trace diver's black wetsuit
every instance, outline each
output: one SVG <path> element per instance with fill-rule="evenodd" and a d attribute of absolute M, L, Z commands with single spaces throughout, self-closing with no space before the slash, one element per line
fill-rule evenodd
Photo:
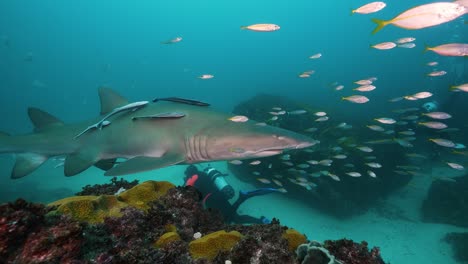
<path fill-rule="evenodd" d="M 214 183 L 212 178 L 204 171 L 198 170 L 196 166 L 191 165 L 186 168 L 184 182 L 187 184 L 195 174 L 199 177 L 193 181 L 193 186 L 199 190 L 203 194 L 204 200 L 203 199 L 204 205 L 208 208 L 219 209 L 227 221 L 237 223 L 246 224 L 265 223 L 269 222 L 266 218 L 262 217 L 260 219 L 247 215 L 239 215 L 237 212 L 238 207 L 246 200 L 251 197 L 259 195 L 254 193 L 256 191 L 250 192 L 247 196 L 244 192 L 240 192 L 239 197 L 233 205 L 228 200 L 232 197 L 228 197 L 225 193 L 217 188 Z"/>

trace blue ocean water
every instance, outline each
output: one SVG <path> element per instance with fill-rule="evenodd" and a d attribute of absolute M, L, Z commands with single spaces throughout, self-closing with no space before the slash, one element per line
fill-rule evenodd
<path fill-rule="evenodd" d="M 392 98 L 424 91 L 434 93 L 432 99 L 441 105 L 468 100 L 467 94 L 447 92 L 449 86 L 468 82 L 468 60 L 460 57 L 443 57 L 431 52 L 423 53 L 424 45 L 434 46 L 451 42 L 468 43 L 466 15 L 454 21 L 426 29 L 411 31 L 389 25 L 375 35 L 370 34 L 375 25 L 370 18 L 390 19 L 408 8 L 427 3 L 427 1 L 392 1 L 380 12 L 368 15 L 350 15 L 351 10 L 366 3 L 354 0 L 344 2 L 334 1 L 207 1 L 108 1 L 2 0 L 0 4 L 0 102 L 2 116 L 0 130 L 13 134 L 29 133 L 33 128 L 25 110 L 31 106 L 41 108 L 69 123 L 95 117 L 99 110 L 98 86 L 111 87 L 132 101 L 172 96 L 197 99 L 211 103 L 214 108 L 230 113 L 236 105 L 260 93 L 284 96 L 310 105 L 355 126 L 368 124 L 373 118 L 388 115 L 393 109 L 415 106 L 414 102 L 402 102 L 397 107 L 386 102 Z M 63 179 L 60 172 L 51 165 L 26 178 L 15 181 L 9 179 L 14 157 L 1 155 L 0 190 L 9 193 L 8 200 L 21 196 L 46 202 L 58 197 L 33 193 L 49 186 L 77 191 L 86 183 L 104 182 L 109 179 L 99 175 L 100 171 L 94 169 L 83 178 Z M 340 99 L 356 93 L 352 81 L 377 76 L 376 90 L 367 94 L 371 101 L 364 105 L 349 104 Z M 370 48 L 371 45 L 404 37 L 415 37 L 417 46 L 413 49 L 398 48 L 383 51 Z M 279 31 L 266 33 L 241 30 L 240 26 L 258 23 L 274 23 L 282 26 Z M 425 64 L 431 61 L 439 62 L 437 69 L 448 71 L 445 76 L 431 78 L 426 76 L 432 69 Z M 165 178 L 181 185 L 180 170 L 163 169 L 158 175 L 165 174 Z M 468 112 L 466 105 L 457 104 L 458 108 L 451 109 L 450 114 L 461 117 Z M 165 45 L 160 43 L 180 36 L 184 39 L 179 43 Z M 310 78 L 298 78 L 298 74 L 308 70 L 316 71 Z M 214 74 L 214 79 L 201 80 L 196 77 L 204 74 Z M 343 91 L 334 91 L 332 83 L 344 84 Z M 307 57 L 317 53 L 324 54 L 320 59 L 312 60 Z M 460 118 L 457 122 L 466 131 L 466 121 Z M 390 260 L 395 259 L 384 251 L 383 255 Z M 246 210 L 255 214 L 257 210 L 253 207 Z M 64 190 L 56 195 L 70 194 Z M 272 203 L 262 197 L 264 204 Z M 304 232 L 310 232 L 304 224 Z"/>

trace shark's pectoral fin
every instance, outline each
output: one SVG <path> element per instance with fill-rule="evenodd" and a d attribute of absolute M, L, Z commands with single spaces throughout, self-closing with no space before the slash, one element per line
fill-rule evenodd
<path fill-rule="evenodd" d="M 90 148 L 88 149 L 84 149 L 66 156 L 64 166 L 64 172 L 65 176 L 73 176 L 80 173 L 85 170 L 92 166 L 99 161 L 99 154 L 100 154 L 98 150 L 94 148 Z"/>
<path fill-rule="evenodd" d="M 109 170 L 104 174 L 107 176 L 117 176 L 135 173 L 147 171 L 174 165 L 179 163 L 184 162 L 184 156 L 177 154 L 171 154 L 167 153 L 159 158 L 141 156 L 133 158 L 123 163 L 116 166 Z"/>
<path fill-rule="evenodd" d="M 115 164 L 116 166 L 116 159 L 104 159 L 95 163 L 94 166 L 102 170 L 107 171 L 111 169 Z"/>
<path fill-rule="evenodd" d="M 48 158 L 48 157 L 43 155 L 32 153 L 20 153 L 22 154 L 18 154 L 16 158 L 16 162 L 12 171 L 11 176 L 12 179 L 16 179 L 21 178 L 31 173 L 32 172 L 44 163 Z"/>

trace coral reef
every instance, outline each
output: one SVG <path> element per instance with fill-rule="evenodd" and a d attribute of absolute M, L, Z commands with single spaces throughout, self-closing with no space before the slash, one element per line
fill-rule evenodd
<path fill-rule="evenodd" d="M 175 241 L 179 241 L 181 240 L 180 237 L 177 232 L 168 232 L 164 234 L 155 242 L 154 246 L 157 248 L 161 248 L 165 247 L 170 243 Z"/>
<path fill-rule="evenodd" d="M 41 227 L 41 229 L 29 235 L 25 242 L 20 254 L 14 261 L 18 263 L 70 263 L 74 260 L 79 259 L 81 254 L 81 248 L 83 240 L 82 233 L 83 228 L 79 223 L 66 217 L 62 217 L 53 225 Z"/>
<path fill-rule="evenodd" d="M 82 242 L 82 225 L 65 216 L 55 216 L 47 218 L 46 215 L 51 209 L 39 204 L 32 204 L 22 200 L 18 200 L 13 203 L 4 204 L 0 206 L 0 248 L 0 263 L 70 263 L 72 260 L 80 258 L 80 249 Z"/>
<path fill-rule="evenodd" d="M 313 241 L 308 244 L 303 244 L 298 247 L 296 252 L 297 256 L 297 260 L 302 264 L 338 264 L 341 263 L 336 261 L 334 256 L 330 254 L 328 250 L 324 248 L 321 244 L 315 241 Z"/>
<path fill-rule="evenodd" d="M 63 213 L 68 215 L 77 220 L 81 221 L 85 221 L 90 223 L 94 223 L 103 222 L 105 217 L 116 216 L 121 216 L 120 211 L 122 208 L 128 206 L 128 205 L 118 200 L 116 196 L 110 195 L 103 195 L 101 196 L 78 196 L 66 198 L 49 204 L 51 206 L 57 206 L 57 212 Z"/>
<path fill-rule="evenodd" d="M 194 259 L 205 258 L 211 260 L 215 258 L 220 252 L 225 251 L 230 251 L 241 239 L 242 235 L 236 231 L 232 231 L 228 233 L 224 230 L 218 231 L 202 237 L 189 243 L 189 250 L 191 255 Z"/>
<path fill-rule="evenodd" d="M 164 182 L 148 181 L 138 185 L 118 195 L 84 196 L 78 196 L 62 199 L 49 204 L 51 206 L 57 206 L 57 212 L 68 214 L 77 220 L 93 223 L 103 222 L 105 217 L 117 216 L 121 216 L 121 209 L 128 206 L 131 206 L 142 209 L 149 209 L 148 203 L 156 200 L 167 193 L 168 190 L 174 187 L 170 182 Z"/>
<path fill-rule="evenodd" d="M 229 261 L 233 263 L 301 263 L 295 252 L 296 247 L 307 240 L 305 236 L 294 230 L 281 225 L 277 219 L 273 219 L 271 223 L 247 226 L 226 224 L 219 213 L 211 210 L 205 210 L 202 205 L 200 193 L 193 187 L 174 187 L 163 182 L 159 183 L 150 181 L 128 190 L 128 194 L 72 197 L 68 203 L 60 202 L 54 203 L 54 208 L 28 203 L 22 200 L 0 206 L 0 263 L 96 263 L 100 264 L 115 263 L 185 263 L 189 264 L 222 263 Z M 367 251 L 366 245 L 346 241 L 327 242 L 324 247 L 344 263 L 382 263 L 368 260 L 373 256 L 378 256 L 378 250 Z M 100 216 L 104 221 L 95 221 L 97 217 L 96 208 L 102 211 L 113 210 L 115 214 Z M 67 210 L 56 210 L 65 205 L 69 206 Z M 195 239 L 193 235 L 202 233 L 202 237 Z M 144 201 L 144 206 L 137 202 L 140 198 Z M 95 216 L 87 218 L 87 214 Z"/>
<path fill-rule="evenodd" d="M 422 209 L 423 221 L 450 224 L 463 227 L 468 227 L 468 192 L 466 191 L 468 188 L 468 175 L 463 175 L 465 176 L 453 178 L 449 181 L 448 180 L 440 179 L 433 181 L 426 198 L 423 203 Z"/>
<path fill-rule="evenodd" d="M 369 251 L 367 242 L 363 241 L 358 244 L 351 240 L 345 239 L 331 241 L 333 240 L 326 240 L 323 247 L 329 251 L 336 259 L 343 263 L 350 264 L 385 264 L 380 255 L 380 249 L 376 247 L 373 248 Z"/>
<path fill-rule="evenodd" d="M 143 183 L 138 185 L 126 191 L 125 191 L 118 195 L 119 200 L 123 201 L 129 205 L 142 209 L 149 209 L 148 203 L 157 200 L 168 192 L 168 190 L 175 187 L 172 183 L 165 181 L 158 182 L 156 181 L 147 181 Z"/>
<path fill-rule="evenodd" d="M 0 234 L 2 234 L 0 237 L 0 263 L 5 263 L 8 258 L 6 257 L 12 254 L 22 245 L 27 238 L 27 235 L 36 231 L 38 227 L 44 224 L 44 215 L 49 211 L 45 206 L 38 204 L 32 204 L 20 199 L 12 203 L 4 204 L 0 206 Z"/>
<path fill-rule="evenodd" d="M 288 236 L 286 232 L 288 228 L 280 225 L 280 222 L 274 218 L 269 225 L 249 225 L 251 226 L 236 225 L 228 227 L 228 230 L 236 230 L 245 236 L 233 249 L 229 258 L 234 263 L 295 263 L 294 251 L 290 250 L 291 246 L 286 238 Z"/>
<path fill-rule="evenodd" d="M 346 239 L 332 241 L 327 239 L 322 246 L 319 242 L 313 241 L 308 244 L 303 244 L 298 247 L 296 252 L 297 254 L 297 260 L 302 264 L 385 264 L 380 255 L 379 249 L 375 247 L 369 252 L 367 245 L 367 242 L 364 241 L 359 244 Z"/>
<path fill-rule="evenodd" d="M 118 181 L 117 177 L 113 177 L 110 183 L 103 184 L 87 185 L 83 187 L 81 191 L 75 194 L 75 195 L 80 196 L 87 196 L 94 195 L 92 196 L 107 195 L 113 195 L 117 193 L 120 189 L 128 190 L 132 188 L 137 185 L 138 185 L 139 181 L 137 180 L 130 182 L 127 181 L 122 178 Z"/>
<path fill-rule="evenodd" d="M 291 252 L 292 251 L 296 250 L 299 245 L 306 243 L 306 238 L 304 235 L 293 229 L 288 229 L 283 233 L 282 237 L 286 239 L 288 242 L 288 248 Z"/>

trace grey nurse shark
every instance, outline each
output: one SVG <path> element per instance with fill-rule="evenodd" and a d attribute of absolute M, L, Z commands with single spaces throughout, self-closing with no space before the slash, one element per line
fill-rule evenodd
<path fill-rule="evenodd" d="M 36 108 L 29 108 L 28 113 L 35 128 L 34 133 L 23 135 L 11 136 L 4 133 L 0 133 L 0 153 L 17 153 L 16 161 L 10 178 L 19 178 L 28 175 L 40 166 L 50 157 L 65 156 L 64 165 L 64 175 L 69 176 L 77 175 L 93 165 L 105 170 L 105 175 L 114 176 L 141 172 L 179 164 L 187 164 L 211 161 L 245 159 L 277 155 L 288 149 L 300 149 L 314 145 L 316 141 L 305 136 L 286 130 L 250 121 L 244 122 L 234 122 L 229 119 L 232 115 L 216 111 L 205 103 L 177 98 L 164 98 L 151 103 L 147 101 L 132 103 L 108 88 L 100 88 L 99 93 L 101 104 L 101 115 L 94 119 L 74 124 L 65 124 L 53 116 Z"/>

